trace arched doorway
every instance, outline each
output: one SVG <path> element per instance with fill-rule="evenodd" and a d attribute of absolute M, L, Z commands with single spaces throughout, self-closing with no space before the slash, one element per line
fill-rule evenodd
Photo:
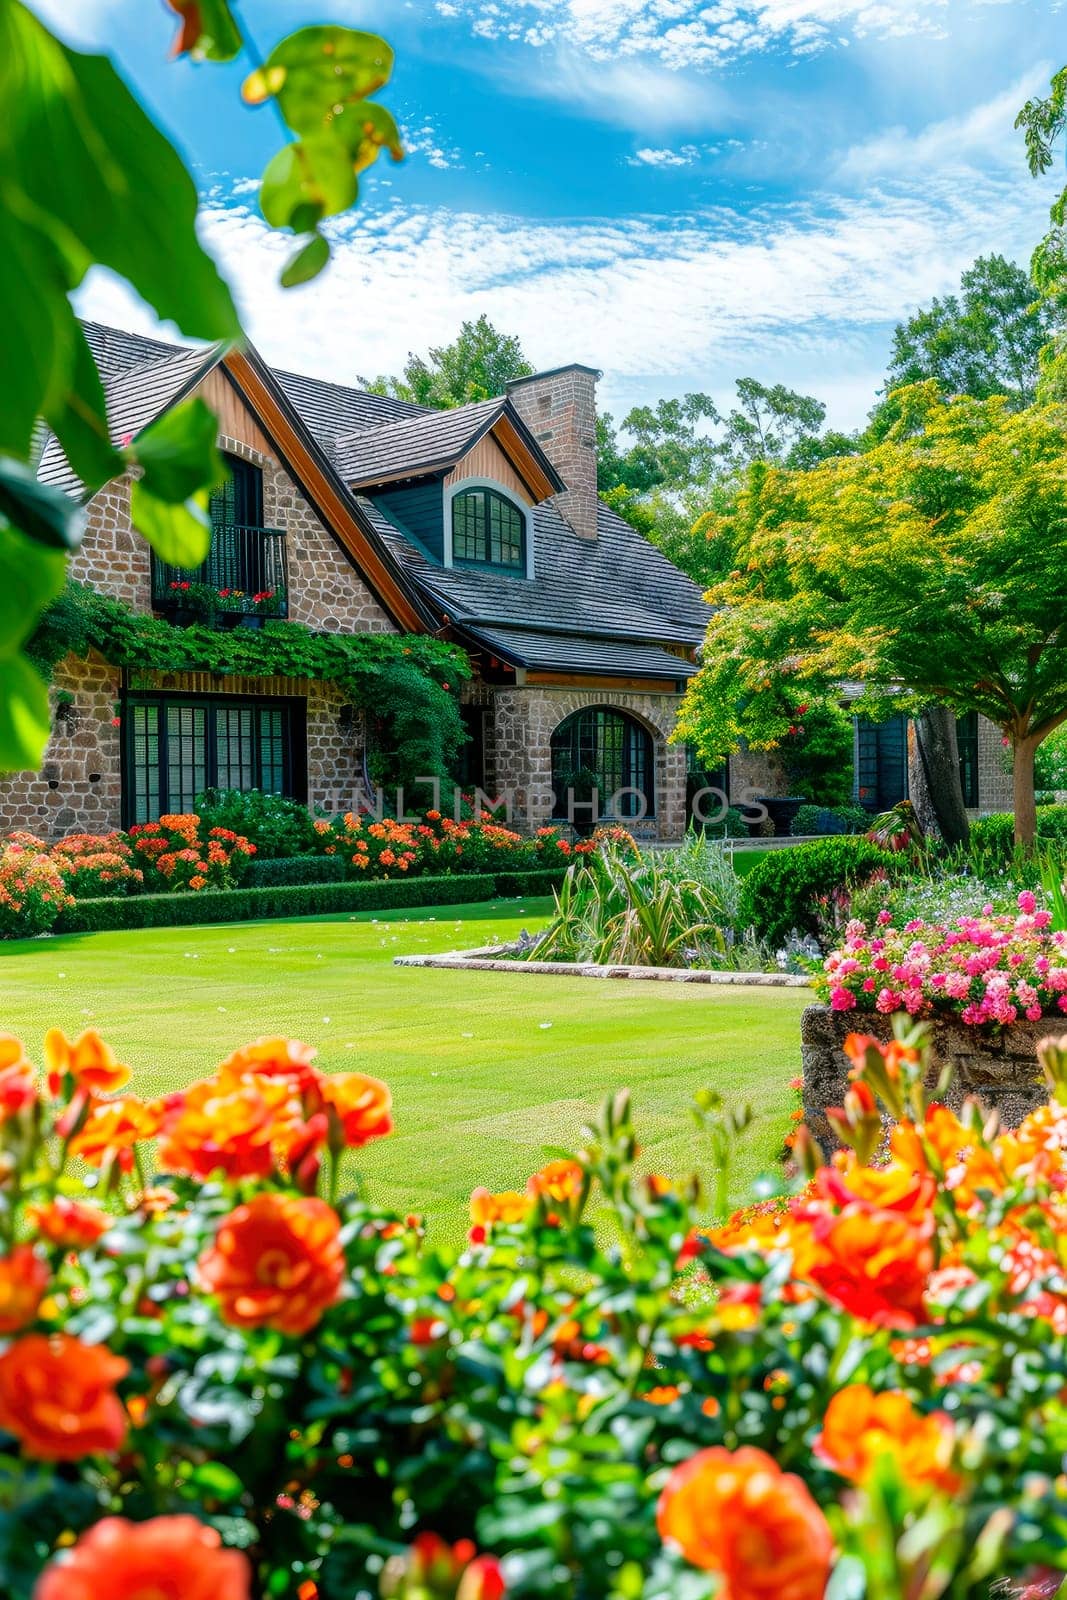
<path fill-rule="evenodd" d="M 579 826 L 592 815 L 590 804 L 595 792 L 597 799 L 597 815 L 603 820 L 625 822 L 655 815 L 655 784 L 653 739 L 647 729 L 631 715 L 612 707 L 591 707 L 577 711 L 560 723 L 551 737 L 551 752 L 554 818 L 572 820 Z M 573 794 L 575 816 L 569 816 L 569 791 Z"/>

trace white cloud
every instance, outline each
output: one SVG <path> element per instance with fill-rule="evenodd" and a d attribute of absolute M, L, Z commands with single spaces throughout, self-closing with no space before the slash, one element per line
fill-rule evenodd
<path fill-rule="evenodd" d="M 247 207 L 209 203 L 203 212 L 203 235 L 234 283 L 250 335 L 274 363 L 340 381 L 400 368 L 408 351 L 451 340 L 462 320 L 484 312 L 500 327 L 516 333 L 538 366 L 579 359 L 606 371 L 605 391 L 620 411 L 643 390 L 726 389 L 744 371 L 827 396 L 832 382 L 837 425 L 859 421 L 873 396 L 867 377 L 884 360 L 890 326 L 918 304 L 950 289 L 976 254 L 995 250 L 1024 259 L 1043 224 L 1044 202 L 1036 186 L 973 174 L 967 183 L 935 174 L 910 191 L 901 186 L 867 192 L 861 200 L 767 207 L 748 218 L 726 208 L 658 220 L 639 217 L 550 222 L 405 207 L 357 213 L 336 228 L 335 260 L 320 280 L 298 291 L 282 292 L 276 282 L 292 241 L 274 234 Z M 101 319 L 146 327 L 146 315 L 113 280 L 97 274 L 83 297 L 83 308 Z"/>
<path fill-rule="evenodd" d="M 440 138 L 434 122 L 425 118 L 418 126 L 403 125 L 401 131 L 404 148 L 408 156 L 423 156 L 432 167 L 443 170 L 462 166 L 461 151 Z"/>
<path fill-rule="evenodd" d="M 855 39 L 904 37 L 913 35 L 944 36 L 948 12 L 964 10 L 964 0 L 447 0 L 446 14 L 466 16 L 477 36 L 538 46 L 566 44 L 605 62 L 627 57 L 657 60 L 668 69 L 712 68 L 741 55 L 776 47 L 800 56 Z"/>
<path fill-rule="evenodd" d="M 841 160 L 839 172 L 843 178 L 864 180 L 877 175 L 903 176 L 970 167 L 983 169 L 1008 167 L 1021 174 L 1024 169 L 1022 140 L 1013 123 L 1023 101 L 1047 88 L 1052 69 L 1050 63 L 1040 63 L 1013 85 L 960 115 L 931 123 L 915 133 L 898 126 L 884 130 L 852 147 Z"/>
<path fill-rule="evenodd" d="M 636 151 L 633 155 L 627 158 L 629 164 L 635 166 L 666 167 L 686 167 L 692 165 L 700 153 L 696 145 L 686 145 L 677 150 L 647 147 Z"/>

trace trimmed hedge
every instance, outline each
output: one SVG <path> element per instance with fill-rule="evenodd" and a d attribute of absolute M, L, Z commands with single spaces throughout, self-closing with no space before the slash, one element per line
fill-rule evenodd
<path fill-rule="evenodd" d="M 970 846 L 971 850 L 988 852 L 1007 860 L 1012 856 L 1014 849 L 1014 813 L 995 813 L 975 820 L 970 827 Z M 1039 843 L 1057 845 L 1067 851 L 1067 805 L 1040 805 L 1036 808 L 1037 824 L 1037 839 Z"/>
<path fill-rule="evenodd" d="M 882 850 L 861 836 L 842 836 L 771 850 L 749 870 L 741 885 L 738 920 L 741 926 L 750 926 L 775 949 L 795 929 L 801 933 L 817 934 L 816 902 L 819 897 L 830 894 L 838 887 L 862 879 L 881 866 L 890 871 L 901 869 L 901 857 Z"/>
<path fill-rule="evenodd" d="M 547 896 L 562 884 L 570 861 L 555 867 L 532 869 L 525 871 L 516 870 L 499 872 L 495 876 L 495 895 L 501 898 Z"/>
<path fill-rule="evenodd" d="M 823 835 L 828 836 L 851 835 L 867 831 L 872 823 L 870 813 L 858 806 L 820 806 L 806 803 L 800 807 L 791 825 L 790 831 L 793 836 Z"/>
<path fill-rule="evenodd" d="M 346 876 L 346 864 L 343 857 L 319 855 L 295 855 L 287 858 L 269 859 L 253 859 L 249 864 L 246 880 L 246 887 L 256 888 L 343 882 Z"/>
<path fill-rule="evenodd" d="M 118 899 L 101 898 L 85 899 L 63 913 L 54 926 L 54 933 L 77 933 L 299 917 L 328 913 L 385 910 L 422 906 L 473 903 L 522 895 L 546 895 L 562 878 L 561 871 L 528 873 L 476 874 L 297 885 L 160 895 L 142 895 Z"/>

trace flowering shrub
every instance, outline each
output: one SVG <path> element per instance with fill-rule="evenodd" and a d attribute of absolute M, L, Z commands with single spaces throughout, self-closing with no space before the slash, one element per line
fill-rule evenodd
<path fill-rule="evenodd" d="M 1067 1011 L 1067 932 L 1053 930 L 1051 912 L 1039 908 L 1034 892 L 1020 892 L 1015 915 L 997 915 L 988 904 L 980 915 L 959 917 L 954 925 L 929 924 L 918 918 L 897 929 L 888 911 L 880 912 L 871 930 L 859 920 L 849 922 L 843 946 L 831 952 L 815 982 L 816 990 L 838 1011 L 906 1012 L 913 1017 L 939 1012 L 956 1015 L 968 1025 L 1009 1024 L 1023 1018 L 1036 1022 L 1044 1015 Z"/>
<path fill-rule="evenodd" d="M 199 815 L 189 813 L 162 816 L 158 822 L 138 824 L 129 830 L 129 839 L 144 872 L 145 886 L 148 891 L 222 889 L 235 887 L 243 880 L 249 860 L 257 848 L 246 839 L 225 827 L 203 827 Z"/>
<path fill-rule="evenodd" d="M 143 872 L 135 863 L 133 847 L 122 834 L 93 835 L 84 833 L 68 836 L 50 847 L 49 855 L 62 875 L 67 891 L 76 898 L 122 895 L 140 888 L 143 882 Z"/>
<path fill-rule="evenodd" d="M 0 937 L 33 937 L 50 929 L 62 910 L 73 903 L 60 870 L 47 854 L 27 845 L 7 842 L 0 850 Z"/>
<path fill-rule="evenodd" d="M 372 813 L 348 813 L 332 821 L 320 820 L 313 824 L 319 848 L 327 855 L 340 855 L 346 860 L 350 877 L 382 878 L 427 873 L 438 875 L 470 873 L 555 865 L 560 861 L 593 853 L 609 842 L 621 839 L 634 849 L 630 835 L 620 828 L 600 828 L 589 838 L 573 844 L 555 827 L 542 828 L 532 840 L 497 822 L 486 812 L 457 821 L 431 808 L 420 821 L 402 822 L 386 817 L 377 820 Z"/>
<path fill-rule="evenodd" d="M 389 1090 L 361 1073 L 324 1077 L 307 1046 L 269 1038 L 235 1051 L 211 1077 L 151 1104 L 130 1093 L 128 1069 L 94 1032 L 72 1042 L 53 1029 L 40 1075 L 13 1038 L 0 1038 L 0 1461 L 0 1560 L 6 1600 L 128 1600 L 155 1592 L 189 1600 L 350 1599 L 528 1600 L 926 1600 L 1055 1594 L 1065 1571 L 1067 1396 L 1062 1345 L 1067 1328 L 1067 1039 L 1041 1047 L 1052 1099 L 1008 1134 L 970 1105 L 959 1115 L 924 1100 L 922 1037 L 848 1040 L 854 1077 L 835 1123 L 845 1149 L 826 1166 L 803 1135 L 796 1143 L 808 1175 L 717 1227 L 701 1221 L 698 1184 L 638 1173 L 627 1095 L 615 1096 L 574 1157 L 555 1157 L 520 1190 L 471 1196 L 471 1231 L 462 1249 L 430 1248 L 418 1218 L 374 1206 L 344 1185 L 348 1154 L 390 1132 Z M 887 1161 L 873 1165 L 885 1113 L 895 1119 Z M 89 1168 L 91 1200 L 70 1165 Z"/>

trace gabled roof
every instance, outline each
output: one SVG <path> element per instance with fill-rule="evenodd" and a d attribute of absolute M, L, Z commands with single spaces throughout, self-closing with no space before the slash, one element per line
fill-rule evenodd
<path fill-rule="evenodd" d="M 447 410 L 429 410 L 369 431 L 341 436 L 334 441 L 333 454 L 339 472 L 354 489 L 367 489 L 404 479 L 430 476 L 454 468 L 485 434 L 493 432 L 538 501 L 566 487 L 508 398 L 499 397 Z"/>
<path fill-rule="evenodd" d="M 336 442 L 342 437 L 381 428 L 390 423 L 427 414 L 425 408 L 411 403 L 326 381 L 284 371 L 275 371 L 274 376 L 318 442 L 332 453 Z"/>
<path fill-rule="evenodd" d="M 146 364 L 116 370 L 104 383 L 110 440 L 117 445 L 135 436 L 196 386 L 222 358 L 223 346 L 188 348 L 160 346 L 165 353 Z M 83 486 L 68 462 L 57 438 L 49 435 L 37 471 L 41 481 L 72 495 L 81 494 Z"/>
<path fill-rule="evenodd" d="M 598 538 L 594 541 L 578 538 L 552 501 L 533 507 L 535 571 L 533 580 L 472 566 L 446 568 L 429 559 L 367 498 L 359 502 L 380 534 L 420 587 L 455 623 L 464 626 L 492 625 L 595 638 L 695 645 L 703 640 L 709 612 L 698 588 L 628 523 L 601 504 L 598 513 Z"/>

